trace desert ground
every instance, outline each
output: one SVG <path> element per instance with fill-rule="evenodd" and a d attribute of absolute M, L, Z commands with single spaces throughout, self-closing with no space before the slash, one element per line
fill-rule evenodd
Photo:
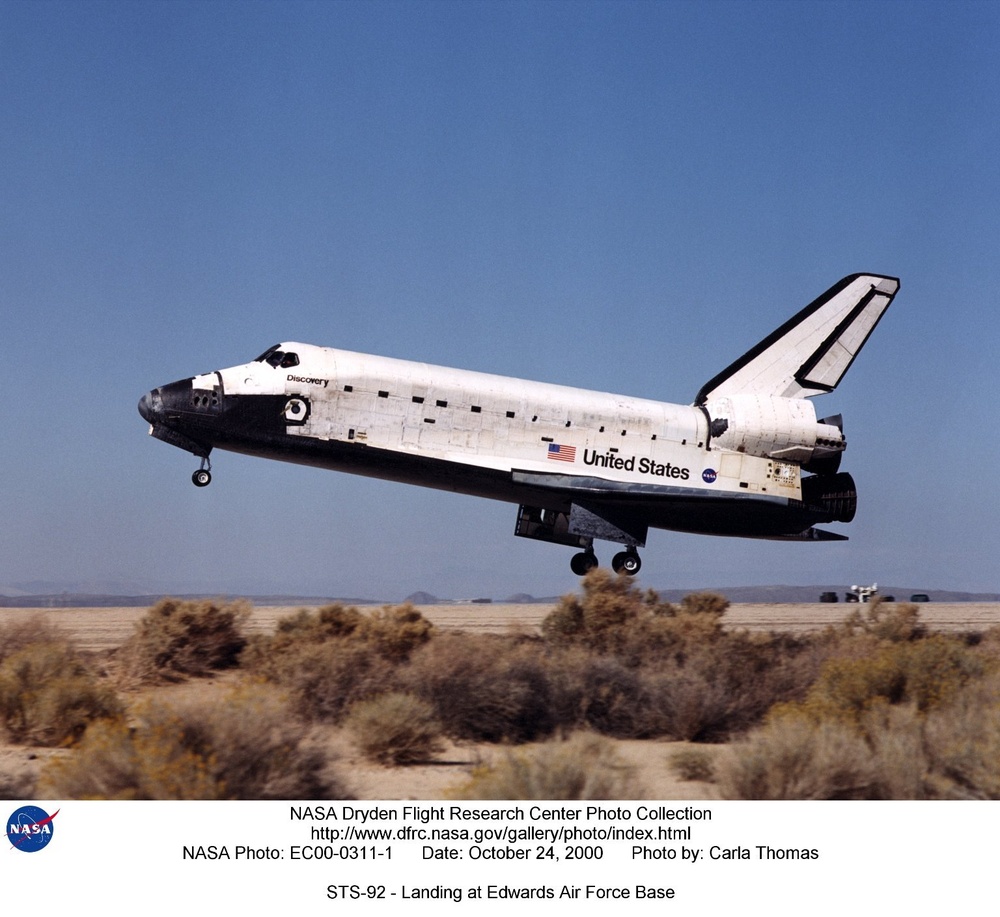
<path fill-rule="evenodd" d="M 74 608 L 49 609 L 27 608 L 0 608 L 0 622 L 14 621 L 19 617 L 41 617 L 65 630 L 82 650 L 96 652 L 109 650 L 122 644 L 130 634 L 134 625 L 148 610 L 143 607 Z M 416 606 L 421 613 L 437 627 L 447 630 L 461 630 L 477 633 L 535 632 L 552 607 L 548 604 L 470 603 Z M 840 623 L 854 610 L 865 609 L 863 605 L 840 603 L 775 604 L 732 604 L 723 621 L 727 627 L 764 631 L 805 632 Z M 964 631 L 981 630 L 1000 624 L 1000 603 L 934 603 L 920 605 L 920 619 L 928 628 L 946 631 Z M 261 606 L 253 608 L 247 627 L 249 632 L 267 633 L 273 630 L 277 621 L 304 606 Z"/>
<path fill-rule="evenodd" d="M 348 790 L 359 800 L 439 799 L 447 788 L 465 780 L 473 767 L 509 753 L 507 749 L 491 745 L 467 743 L 449 746 L 432 764 L 390 768 L 372 764 L 357 754 L 343 731 L 330 727 L 324 739 Z M 98 654 L 121 646 L 147 609 L 141 607 L 114 608 L 0 609 L 0 624 L 39 616 L 67 632 L 80 649 Z M 625 740 L 615 742 L 623 766 L 631 768 L 645 799 L 711 799 L 716 795 L 712 784 L 681 780 L 673 774 L 669 759 L 678 751 L 690 746 L 684 742 Z M 439 628 L 484 633 L 535 632 L 552 607 L 546 604 L 509 604 L 496 603 L 418 606 L 420 612 Z M 738 604 L 730 606 L 723 621 L 730 628 L 799 632 L 819 629 L 841 622 L 858 605 L 855 604 Z M 1000 603 L 930 603 L 920 606 L 921 619 L 929 628 L 946 631 L 980 631 L 1000 623 Z M 34 772 L 52 751 L 0 744 L 0 773 Z M 153 689 L 160 692 L 183 691 L 223 698 L 230 685 L 231 676 L 227 675 Z M 278 620 L 301 606 L 271 607 L 254 607 L 247 628 L 250 632 L 271 632 Z M 725 755 L 725 747 L 718 746 L 715 753 Z"/>

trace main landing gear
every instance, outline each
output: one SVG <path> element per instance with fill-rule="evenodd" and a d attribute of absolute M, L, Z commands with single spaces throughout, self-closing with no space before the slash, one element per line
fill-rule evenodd
<path fill-rule="evenodd" d="M 518 511 L 515 535 L 573 547 L 580 551 L 572 557 L 570 565 L 574 575 L 583 576 L 599 564 L 593 546 L 595 538 L 618 543 L 626 548 L 613 557 L 611 566 L 616 573 L 631 576 L 639 572 L 642 564 L 636 548 L 644 546 L 648 527 L 640 518 L 611 521 L 575 504 L 568 510 L 557 510 L 521 504 Z M 605 516 L 613 516 L 612 511 L 605 511 Z"/>
<path fill-rule="evenodd" d="M 617 573 L 632 576 L 638 573 L 641 568 L 641 560 L 635 549 L 631 547 L 626 550 L 615 555 L 612 560 L 612 568 Z M 571 569 L 574 574 L 582 576 L 600 564 L 592 548 L 572 556 Z"/>
<path fill-rule="evenodd" d="M 201 457 L 201 467 L 192 474 L 192 481 L 196 487 L 204 487 L 211 483 L 211 463 L 208 456 Z"/>
<path fill-rule="evenodd" d="M 592 549 L 589 549 L 573 556 L 571 560 L 571 569 L 573 573 L 579 576 L 583 576 L 592 569 L 598 566 L 599 562 Z"/>

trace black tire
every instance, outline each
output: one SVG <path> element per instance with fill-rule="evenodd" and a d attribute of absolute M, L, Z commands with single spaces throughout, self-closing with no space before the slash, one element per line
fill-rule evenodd
<path fill-rule="evenodd" d="M 641 568 L 641 559 L 637 553 L 627 551 L 616 554 L 612 561 L 612 568 L 617 573 L 632 576 L 636 575 Z"/>
<path fill-rule="evenodd" d="M 595 555 L 591 552 L 582 552 L 573 556 L 571 560 L 571 569 L 573 573 L 579 576 L 583 576 L 592 569 L 598 565 L 598 561 Z"/>
<path fill-rule="evenodd" d="M 192 474 L 192 481 L 196 487 L 204 487 L 211 483 L 211 476 L 210 472 L 204 469 L 199 469 Z"/>

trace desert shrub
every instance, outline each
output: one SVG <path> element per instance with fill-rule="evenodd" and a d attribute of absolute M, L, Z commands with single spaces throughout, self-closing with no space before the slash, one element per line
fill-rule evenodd
<path fill-rule="evenodd" d="M 287 658 L 297 659 L 303 650 L 326 644 L 335 644 L 345 648 L 349 646 L 370 648 L 383 659 L 395 663 L 404 661 L 412 651 L 429 640 L 433 627 L 412 605 L 386 606 L 369 614 L 364 614 L 355 608 L 334 604 L 313 611 L 303 609 L 279 621 L 273 635 L 253 635 L 241 657 L 240 665 L 248 671 L 273 680 L 281 680 L 288 667 Z"/>
<path fill-rule="evenodd" d="M 651 613 L 640 618 L 624 630 L 613 647 L 614 652 L 631 664 L 646 666 L 671 658 L 682 665 L 688 657 L 710 650 L 720 655 L 725 651 L 723 645 L 730 636 L 722 628 L 722 608 L 727 607 L 726 600 L 709 593 L 686 596 L 679 605 L 661 604 L 654 607 Z"/>
<path fill-rule="evenodd" d="M 558 724 L 557 716 L 560 706 L 554 697 L 543 648 L 532 642 L 498 637 L 463 634 L 442 634 L 413 654 L 408 665 L 398 672 L 396 682 L 400 690 L 414 694 L 431 704 L 446 733 L 453 738 L 492 742 L 502 741 L 523 742 L 549 735 Z"/>
<path fill-rule="evenodd" d="M 881 797 L 891 799 L 1000 799 L 1000 679 L 994 674 L 967 683 L 950 700 L 924 712 L 914 703 L 873 709 L 862 719 L 861 729 L 876 757 Z"/>
<path fill-rule="evenodd" d="M 981 632 L 974 632 L 966 634 L 967 643 L 975 646 L 984 659 L 994 662 L 1000 661 L 1000 626 L 993 626 Z"/>
<path fill-rule="evenodd" d="M 727 678 L 713 674 L 712 660 L 706 656 L 688 660 L 682 665 L 669 662 L 647 676 L 651 697 L 647 719 L 655 719 L 658 734 L 675 740 L 694 741 L 709 741 L 727 736 L 733 707 L 739 700 Z"/>
<path fill-rule="evenodd" d="M 543 635 L 550 643 L 577 643 L 599 651 L 613 651 L 621 644 L 623 632 L 663 610 L 658 605 L 658 598 L 654 592 L 641 593 L 628 576 L 615 575 L 603 568 L 594 568 L 582 580 L 582 595 L 570 594 L 563 596 L 556 607 L 543 621 L 541 626 Z"/>
<path fill-rule="evenodd" d="M 553 724 L 561 728 L 584 728 L 619 738 L 647 738 L 657 736 L 696 741 L 715 741 L 757 724 L 774 702 L 796 696 L 781 665 L 766 666 L 767 656 L 753 666 L 741 664 L 739 651 L 728 652 L 728 641 L 714 648 L 703 647 L 678 659 L 675 655 L 648 661 L 641 666 L 631 665 L 617 655 L 599 654 L 578 646 L 548 652 L 544 659 Z"/>
<path fill-rule="evenodd" d="M 289 643 L 301 641 L 312 643 L 351 636 L 361 624 L 363 616 L 358 609 L 337 603 L 320 608 L 314 612 L 307 609 L 301 609 L 292 615 L 279 621 L 276 628 L 276 634 L 283 636 Z"/>
<path fill-rule="evenodd" d="M 755 634 L 740 632 L 727 635 L 716 649 L 704 648 L 697 660 L 703 670 L 711 671 L 713 657 L 718 660 L 716 667 L 721 679 L 729 686 L 731 705 L 729 715 L 724 725 L 728 732 L 739 732 L 758 724 L 775 704 L 803 699 L 815 682 L 827 659 L 822 651 L 818 652 L 808 638 L 800 639 L 787 634 Z"/>
<path fill-rule="evenodd" d="M 840 720 L 816 721 L 794 716 L 774 718 L 742 742 L 735 743 L 717 770 L 722 798 L 771 799 L 855 798 L 907 800 L 926 799 L 1000 799 L 1000 684 L 979 681 L 966 686 L 951 702 L 923 714 L 914 703 L 871 707 L 857 723 Z"/>
<path fill-rule="evenodd" d="M 808 642 L 788 637 L 738 632 L 722 634 L 708 642 L 693 641 L 675 645 L 673 652 L 650 658 L 637 668 L 644 684 L 642 720 L 645 731 L 639 735 L 660 735 L 679 740 L 696 741 L 720 741 L 759 725 L 774 704 L 802 699 L 814 681 L 818 665 Z"/>
<path fill-rule="evenodd" d="M 866 712 L 878 706 L 913 702 L 920 712 L 925 712 L 955 697 L 963 686 L 983 672 L 982 660 L 959 640 L 943 635 L 934 635 L 922 639 L 906 642 L 881 641 L 874 650 L 859 658 L 834 657 L 824 665 L 816 682 L 801 703 L 778 709 L 778 713 L 804 715 L 814 720 L 837 719 L 858 723 Z"/>
<path fill-rule="evenodd" d="M 890 704 L 884 696 L 852 710 L 849 716 L 840 711 L 825 718 L 792 706 L 775 712 L 766 725 L 732 746 L 733 754 L 720 769 L 720 783 L 725 798 L 1000 799 L 1000 675 L 993 673 L 968 679 L 942 697 L 933 691 L 934 702 L 922 708 L 918 696 Z"/>
<path fill-rule="evenodd" d="M 702 748 L 686 748 L 677 750 L 670 755 L 669 762 L 672 771 L 681 779 L 687 781 L 693 781 L 712 782 L 715 778 L 715 772 L 713 756 L 706 750 Z"/>
<path fill-rule="evenodd" d="M 583 609 L 581 604 L 575 596 L 563 596 L 555 607 L 543 620 L 540 626 L 542 633 L 546 640 L 553 642 L 568 642 L 574 640 L 580 636 L 583 630 Z M 591 572 L 584 577 L 585 582 Z"/>
<path fill-rule="evenodd" d="M 429 639 L 432 626 L 411 606 L 386 607 L 367 616 L 355 608 L 334 604 L 312 611 L 304 609 L 279 621 L 274 635 L 254 635 L 241 658 L 241 664 L 248 672 L 280 685 L 289 692 L 295 711 L 308 721 L 338 723 L 352 705 L 386 691 L 392 680 L 395 666 L 404 660 L 413 649 Z"/>
<path fill-rule="evenodd" d="M 876 777 L 873 796 L 883 799 L 917 799 L 934 798 L 937 794 L 925 740 L 925 716 L 919 712 L 913 703 L 890 706 L 882 705 L 865 712 L 859 725 L 860 731 L 872 751 L 876 769 Z"/>
<path fill-rule="evenodd" d="M 449 798 L 471 800 L 597 800 L 642 798 L 642 791 L 636 784 L 632 768 L 619 759 L 610 741 L 594 735 L 578 733 L 566 740 L 554 740 L 531 749 L 510 750 L 497 764 L 475 768 L 470 779 L 447 792 Z"/>
<path fill-rule="evenodd" d="M 302 645 L 290 648 L 273 660 L 269 679 L 289 692 L 294 711 L 308 722 L 338 723 L 352 705 L 381 693 L 392 683 L 394 666 L 368 644 L 347 640 L 331 640 L 313 645 Z"/>
<path fill-rule="evenodd" d="M 802 800 L 807 799 L 860 799 L 877 797 L 877 769 L 872 751 L 854 727 L 838 721 L 813 722 L 797 717 L 774 718 L 742 741 L 732 744 L 731 753 L 717 763 L 716 774 L 720 795 L 726 799 Z"/>
<path fill-rule="evenodd" d="M 236 687 L 219 702 L 200 699 L 154 708 L 144 717 L 148 728 L 180 727 L 181 744 L 209 763 L 213 777 L 219 782 L 225 798 L 248 799 L 320 798 L 329 790 L 321 776 L 326 757 L 309 740 L 307 727 L 290 715 L 288 702 L 281 692 L 267 686 L 250 684 Z"/>
<path fill-rule="evenodd" d="M 441 727 L 435 718 L 433 708 L 425 701 L 407 694 L 392 692 L 360 702 L 351 707 L 345 720 L 345 726 L 353 735 L 356 743 L 366 757 L 383 764 L 404 765 L 428 760 L 442 748 Z"/>
<path fill-rule="evenodd" d="M 0 664 L 8 657 L 33 644 L 72 645 L 70 640 L 58 626 L 49 623 L 39 615 L 11 620 L 0 625 Z"/>
<path fill-rule="evenodd" d="M 816 717 L 847 718 L 856 721 L 862 713 L 877 704 L 901 703 L 905 695 L 906 677 L 899 654 L 889 650 L 858 659 L 833 660 L 824 667 L 816 684 L 810 692 L 804 707 Z"/>
<path fill-rule="evenodd" d="M 968 685 L 948 704 L 932 711 L 924 720 L 923 745 L 928 759 L 930 790 L 934 796 L 953 799 L 1000 799 L 1000 677 L 993 674 Z"/>
<path fill-rule="evenodd" d="M 0 772 L 0 799 L 7 800 L 20 800 L 29 799 L 37 796 L 36 789 L 36 780 L 32 774 L 24 772 L 17 773 L 11 772 Z"/>
<path fill-rule="evenodd" d="M 865 615 L 857 608 L 846 618 L 842 626 L 848 634 L 862 633 L 893 642 L 905 642 L 918 639 L 926 634 L 926 630 L 919 622 L 919 608 L 917 604 L 903 603 L 897 604 L 885 602 L 881 597 L 877 597 L 867 605 Z"/>
<path fill-rule="evenodd" d="M 385 658 L 394 662 L 400 662 L 408 658 L 415 649 L 424 644 L 430 639 L 433 628 L 430 622 L 416 609 L 410 603 L 397 606 L 385 606 L 363 617 L 360 633 L 361 638 L 372 645 Z"/>
<path fill-rule="evenodd" d="M 550 649 L 544 656 L 545 672 L 549 681 L 549 700 L 554 728 L 590 730 L 618 738 L 643 738 L 662 735 L 666 732 L 663 709 L 659 702 L 660 670 L 628 665 L 615 655 L 597 654 L 582 647 L 563 647 L 556 650 Z"/>
<path fill-rule="evenodd" d="M 582 580 L 583 596 L 564 595 L 557 606 L 542 622 L 542 632 L 548 639 L 578 639 L 598 647 L 609 637 L 640 616 L 643 609 L 642 597 L 627 576 L 616 576 L 603 568 L 594 568 Z"/>
<path fill-rule="evenodd" d="M 53 746 L 70 743 L 81 736 L 91 720 L 116 716 L 121 708 L 115 692 L 101 683 L 91 674 L 81 657 L 66 642 L 55 643 L 30 643 L 8 656 L 0 665 L 0 719 L 10 741 L 20 743 Z"/>
<path fill-rule="evenodd" d="M 286 663 L 286 657 L 293 657 L 304 648 L 309 648 L 331 641 L 345 640 L 353 635 L 361 623 L 362 615 L 356 608 L 333 604 L 314 611 L 302 609 L 278 621 L 273 634 L 254 634 L 249 638 L 240 658 L 241 667 L 257 675 L 277 680 Z"/>
<path fill-rule="evenodd" d="M 221 702 L 202 700 L 156 706 L 148 705 L 135 711 L 136 725 L 128 725 L 122 720 L 105 721 L 89 729 L 76 752 L 49 763 L 43 770 L 39 786 L 46 793 L 57 798 L 163 800 L 345 798 L 335 778 L 327 772 L 323 754 L 307 740 L 306 728 L 294 719 L 278 693 L 260 685 L 238 688 Z"/>
<path fill-rule="evenodd" d="M 959 640 L 945 635 L 936 635 L 915 642 L 898 651 L 904 656 L 902 664 L 906 674 L 906 698 L 914 703 L 920 712 L 926 712 L 950 701 L 971 681 L 981 676 L 984 670 L 980 659 Z"/>
<path fill-rule="evenodd" d="M 706 620 L 720 623 L 722 618 L 729 606 L 728 600 L 724 597 L 712 592 L 690 593 L 682 598 L 679 606 L 658 605 L 654 612 L 658 614 L 668 614 L 675 617 L 696 616 L 704 616 Z"/>
<path fill-rule="evenodd" d="M 221 798 L 221 788 L 210 772 L 208 763 L 180 744 L 179 728 L 163 726 L 134 730 L 122 719 L 100 721 L 88 729 L 85 737 L 73 753 L 50 761 L 43 767 L 39 781 L 39 789 L 46 797 L 72 799 L 167 800 L 200 800 Z"/>
<path fill-rule="evenodd" d="M 575 716 L 560 713 L 559 720 L 620 737 L 669 736 L 676 739 L 707 741 L 722 739 L 758 724 L 774 703 L 802 699 L 818 670 L 816 655 L 807 641 L 788 637 L 726 632 L 721 623 L 729 602 L 714 593 L 693 593 L 677 604 L 662 602 L 654 591 L 640 592 L 628 578 L 597 570 L 584 577 L 582 596 L 567 595 L 542 624 L 552 663 L 557 649 L 585 651 L 590 656 L 561 677 L 569 688 L 561 694 L 576 704 Z"/>
<path fill-rule="evenodd" d="M 729 604 L 723 597 L 708 593 L 689 595 L 679 605 L 663 602 L 654 591 L 641 592 L 627 576 L 618 576 L 596 567 L 582 579 L 583 595 L 564 595 L 557 606 L 542 622 L 543 636 L 550 645 L 580 645 L 599 653 L 616 655 L 628 665 L 637 666 L 669 654 L 682 656 L 692 648 L 716 641 L 723 636 L 721 618 Z"/>
<path fill-rule="evenodd" d="M 235 666 L 246 641 L 242 633 L 242 627 L 251 610 L 246 602 L 217 603 L 210 601 L 185 601 L 168 598 L 160 601 L 138 622 L 132 635 L 120 649 L 119 656 L 125 677 L 143 682 L 175 681 L 187 676 L 199 676 Z"/>
<path fill-rule="evenodd" d="M 576 716 L 568 722 L 570 726 L 587 728 L 606 735 L 621 738 L 639 738 L 659 733 L 656 724 L 651 724 L 649 715 L 650 705 L 646 682 L 639 670 L 625 665 L 614 657 L 586 655 L 577 659 L 571 671 L 572 683 L 562 682 L 563 693 L 576 704 Z"/>

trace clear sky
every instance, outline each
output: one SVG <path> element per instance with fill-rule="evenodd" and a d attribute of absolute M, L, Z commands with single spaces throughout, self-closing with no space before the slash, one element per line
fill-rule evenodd
<path fill-rule="evenodd" d="M 7 357 L 3 362 L 0 593 L 4 587 L 323 594 L 398 599 L 419 588 L 450 598 L 572 591 L 571 550 L 512 537 L 516 506 L 222 453 L 214 454 L 212 486 L 192 487 L 193 456 L 148 437 L 135 403 L 152 386 L 251 359 L 277 340 L 301 341 L 689 404 L 704 382 L 842 276 L 864 270 L 900 276 L 901 292 L 838 391 L 815 401 L 820 416 L 842 412 L 861 504 L 847 543 L 798 545 L 651 532 L 639 582 L 658 588 L 764 583 L 892 583 L 922 588 L 1000 591 L 997 478 L 1000 251 L 1000 5 L 995 3 L 857 2 L 15 2 L 0 0 L 0 327 Z"/>

